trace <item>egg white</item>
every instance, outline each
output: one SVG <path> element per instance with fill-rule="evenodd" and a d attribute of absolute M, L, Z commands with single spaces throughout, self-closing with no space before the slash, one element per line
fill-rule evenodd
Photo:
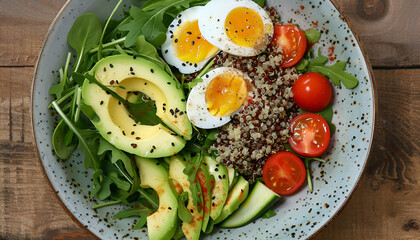
<path fill-rule="evenodd" d="M 186 74 L 190 74 L 198 71 L 202 69 L 211 58 L 212 57 L 217 54 L 217 53 L 210 57 L 198 63 L 193 63 L 181 61 L 181 60 L 177 58 L 175 50 L 172 45 L 172 41 L 174 34 L 179 26 L 181 26 L 184 22 L 189 21 L 191 22 L 197 20 L 201 12 L 204 7 L 202 6 L 196 6 L 187 9 L 179 14 L 171 23 L 166 33 L 166 40 L 161 47 L 162 55 L 165 61 L 169 64 L 179 69 L 180 72 Z"/>
<path fill-rule="evenodd" d="M 252 0 L 213 0 L 205 5 L 205 11 L 202 11 L 198 19 L 199 27 L 202 34 L 208 42 L 225 52 L 238 56 L 255 56 L 263 52 L 271 40 L 274 32 L 273 24 L 267 12 Z M 239 46 L 232 42 L 226 34 L 225 31 L 225 20 L 230 11 L 239 7 L 244 7 L 252 9 L 261 16 L 264 27 L 264 36 L 259 40 L 262 42 L 254 47 L 245 47 Z"/>
<path fill-rule="evenodd" d="M 251 81 L 247 75 L 241 71 L 237 69 L 228 67 L 222 67 L 211 70 L 202 77 L 203 81 L 197 84 L 191 91 L 188 97 L 187 102 L 187 107 L 186 109 L 187 115 L 192 124 L 199 128 L 206 129 L 210 129 L 219 127 L 227 123 L 231 120 L 232 116 L 242 110 L 242 107 L 230 115 L 223 117 L 218 117 L 211 115 L 207 109 L 207 105 L 205 100 L 205 96 L 207 88 L 210 82 L 217 76 L 226 72 L 231 72 L 237 75 L 241 75 L 247 81 Z"/>

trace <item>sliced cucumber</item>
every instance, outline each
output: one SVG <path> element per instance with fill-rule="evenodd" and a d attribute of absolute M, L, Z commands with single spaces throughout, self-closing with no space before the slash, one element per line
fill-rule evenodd
<path fill-rule="evenodd" d="M 246 180 L 241 176 L 239 176 L 237 182 L 229 192 L 227 199 L 221 213 L 217 219 L 216 218 L 215 224 L 222 222 L 224 220 L 232 214 L 240 205 L 247 197 L 249 192 L 249 184 L 247 180 Z"/>
<path fill-rule="evenodd" d="M 280 199 L 280 196 L 271 190 L 262 183 L 261 182 L 257 182 L 252 190 L 250 194 L 240 207 L 229 217 L 225 221 L 221 223 L 220 227 L 225 228 L 233 228 L 242 226 L 252 221 L 257 218 L 276 202 Z"/>

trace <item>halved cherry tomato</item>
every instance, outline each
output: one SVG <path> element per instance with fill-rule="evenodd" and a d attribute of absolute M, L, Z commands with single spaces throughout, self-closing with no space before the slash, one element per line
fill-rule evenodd
<path fill-rule="evenodd" d="M 272 44 L 276 44 L 282 46 L 283 51 L 282 56 L 283 64 L 280 66 L 284 68 L 290 67 L 294 65 L 302 58 L 306 51 L 307 45 L 307 40 L 305 35 L 303 31 L 298 27 L 294 25 L 274 25 L 274 34 Z"/>
<path fill-rule="evenodd" d="M 332 95 L 332 90 L 331 85 L 328 79 L 323 75 L 319 73 L 315 72 L 310 72 L 300 76 L 295 82 L 292 89 L 293 93 L 293 98 L 297 105 L 304 110 L 314 112 L 320 111 L 326 107 L 330 102 Z"/>
<path fill-rule="evenodd" d="M 291 132 L 291 136 L 289 139 L 289 143 L 293 150 L 297 153 L 304 156 L 313 157 L 319 156 L 325 151 L 328 146 L 330 139 L 330 130 L 327 122 L 320 115 L 313 113 L 305 113 L 299 115 L 292 120 L 289 127 Z"/>
<path fill-rule="evenodd" d="M 263 179 L 266 186 L 278 194 L 282 195 L 286 195 L 290 194 L 294 192 L 302 185 L 304 181 L 306 176 L 306 172 L 305 167 L 302 161 L 299 157 L 294 154 L 290 152 L 278 152 L 268 158 L 263 168 Z"/>

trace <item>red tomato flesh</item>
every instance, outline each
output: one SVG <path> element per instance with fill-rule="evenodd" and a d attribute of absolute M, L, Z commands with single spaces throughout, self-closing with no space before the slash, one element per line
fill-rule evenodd
<path fill-rule="evenodd" d="M 327 107 L 331 100 L 332 96 L 332 90 L 331 85 L 328 79 L 323 75 L 319 73 L 314 72 L 310 72 L 300 76 L 294 84 L 292 89 L 293 93 L 293 98 L 297 105 L 304 110 L 314 112 L 318 112 Z"/>
<path fill-rule="evenodd" d="M 320 115 L 312 113 L 305 113 L 299 115 L 292 120 L 289 127 L 291 132 L 291 136 L 289 139 L 289 143 L 293 150 L 297 153 L 304 156 L 313 157 L 319 156 L 325 151 L 328 146 L 330 139 L 330 130 L 327 122 Z"/>
<path fill-rule="evenodd" d="M 290 194 L 294 192 L 302 185 L 304 181 L 306 176 L 306 172 L 305 167 L 301 159 L 294 154 L 289 152 L 278 152 L 268 158 L 263 168 L 263 179 L 266 186 L 278 194 L 282 195 L 286 195 Z"/>
<path fill-rule="evenodd" d="M 281 46 L 283 51 L 282 56 L 283 63 L 280 67 L 285 68 L 290 67 L 296 64 L 302 58 L 306 51 L 307 45 L 307 40 L 305 35 L 303 31 L 298 27 L 294 25 L 274 25 L 274 33 L 272 43 Z"/>

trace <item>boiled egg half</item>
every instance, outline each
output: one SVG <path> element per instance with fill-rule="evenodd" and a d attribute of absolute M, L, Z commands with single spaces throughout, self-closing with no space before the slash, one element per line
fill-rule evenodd
<path fill-rule="evenodd" d="M 250 82 L 251 81 L 247 75 L 241 71 L 234 68 L 226 67 L 221 67 L 210 71 L 202 77 L 203 81 L 197 84 L 191 91 L 187 100 L 187 115 L 189 119 L 196 127 L 204 129 L 210 129 L 222 126 L 230 121 L 233 114 L 241 110 L 242 106 L 248 97 L 248 95 L 251 91 Z"/>
<path fill-rule="evenodd" d="M 252 0 L 213 0 L 205 5 L 205 9 L 199 17 L 198 22 L 201 33 L 210 43 L 225 52 L 238 56 L 254 56 L 259 54 L 265 50 L 272 38 L 274 30 L 273 24 L 267 12 Z"/>
<path fill-rule="evenodd" d="M 166 35 L 166 40 L 161 47 L 162 55 L 167 63 L 179 69 L 180 73 L 190 74 L 198 71 L 203 68 L 209 59 L 216 55 L 219 50 L 207 41 L 202 35 L 198 26 L 198 18 L 204 7 L 202 6 L 195 6 L 197 7 L 192 7 L 180 13 L 172 22 L 168 28 Z"/>

